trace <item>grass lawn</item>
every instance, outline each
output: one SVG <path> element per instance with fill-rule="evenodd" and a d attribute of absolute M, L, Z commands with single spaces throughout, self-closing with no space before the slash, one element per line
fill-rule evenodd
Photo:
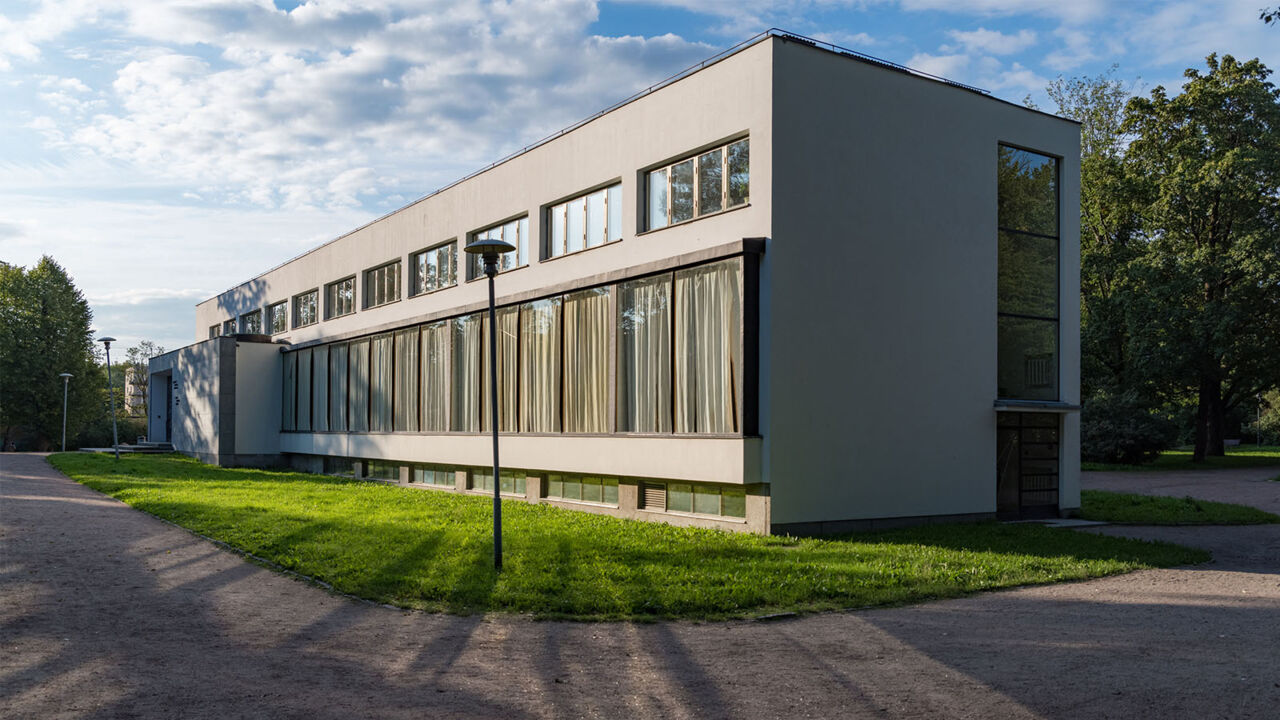
<path fill-rule="evenodd" d="M 1226 448 L 1226 455 L 1222 457 L 1210 457 L 1200 464 L 1192 462 L 1192 450 L 1188 449 L 1170 450 L 1163 453 L 1152 463 L 1136 465 L 1081 462 L 1081 469 L 1088 471 L 1149 471 L 1223 469 L 1280 466 L 1280 446 L 1239 445 Z"/>
<path fill-rule="evenodd" d="M 1192 498 L 1161 497 L 1091 490 L 1081 492 L 1081 516 L 1085 519 L 1121 523 L 1153 525 L 1234 525 L 1278 523 L 1280 517 L 1252 507 L 1240 505 L 1199 500 Z"/>
<path fill-rule="evenodd" d="M 572 619 L 729 618 L 784 611 L 810 611 L 903 603 L 1011 586 L 1083 579 L 1144 568 L 1204 562 L 1210 556 L 1201 550 L 1021 524 L 940 525 L 825 540 L 756 536 L 617 519 L 514 501 L 504 503 L 504 571 L 491 569 L 491 499 L 299 473 L 216 468 L 179 456 L 125 455 L 117 462 L 107 455 L 72 453 L 51 456 L 53 465 L 76 480 L 138 508 L 358 596 L 399 606 L 463 613 L 497 610 Z"/>

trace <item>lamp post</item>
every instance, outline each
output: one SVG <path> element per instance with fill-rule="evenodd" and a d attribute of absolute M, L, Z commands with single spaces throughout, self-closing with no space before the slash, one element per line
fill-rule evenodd
<path fill-rule="evenodd" d="M 59 377 L 64 378 L 64 407 L 62 429 L 62 436 L 61 451 L 66 452 L 66 436 L 67 414 L 67 409 L 68 405 L 67 401 L 68 395 L 69 379 L 74 376 L 69 373 L 60 373 Z"/>
<path fill-rule="evenodd" d="M 109 351 L 111 342 L 117 339 L 108 336 L 99 338 L 99 342 L 103 343 L 105 347 L 108 379 L 107 386 L 110 401 L 113 429 L 113 448 L 115 455 L 115 459 L 119 461 L 118 434 L 118 430 L 112 383 L 111 367 Z"/>
<path fill-rule="evenodd" d="M 498 421 L 497 414 L 496 325 L 494 278 L 498 272 L 498 262 L 500 255 L 516 250 L 512 244 L 496 239 L 478 239 L 465 246 L 464 250 L 469 253 L 480 256 L 483 262 L 483 270 L 488 279 L 489 302 L 488 307 L 489 329 L 489 368 L 490 420 L 492 432 L 493 462 L 493 511 L 494 531 L 493 546 L 495 570 L 501 570 L 502 562 L 500 484 Z"/>

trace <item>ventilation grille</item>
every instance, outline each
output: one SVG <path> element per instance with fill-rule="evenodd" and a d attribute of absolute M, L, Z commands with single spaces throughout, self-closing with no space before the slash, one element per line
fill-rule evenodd
<path fill-rule="evenodd" d="M 661 483 L 655 483 L 643 482 L 642 501 L 642 508 L 649 510 L 660 511 L 666 511 L 666 485 Z"/>

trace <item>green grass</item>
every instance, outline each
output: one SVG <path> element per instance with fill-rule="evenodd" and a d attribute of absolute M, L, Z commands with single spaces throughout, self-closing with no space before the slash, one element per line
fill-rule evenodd
<path fill-rule="evenodd" d="M 1278 523 L 1280 517 L 1249 506 L 1198 500 L 1190 497 L 1178 498 L 1086 490 L 1081 493 L 1082 504 L 1081 515 L 1084 519 L 1121 523 L 1152 525 L 1234 525 Z"/>
<path fill-rule="evenodd" d="M 1204 562 L 1210 557 L 1204 551 L 1023 524 L 994 524 L 934 526 L 833 539 L 767 537 L 625 520 L 515 501 L 503 503 L 505 570 L 496 574 L 491 567 L 491 501 L 485 498 L 298 473 L 216 468 L 183 457 L 126 455 L 118 463 L 108 456 L 74 453 L 51 456 L 53 465 L 81 483 L 136 507 L 353 595 L 405 607 L 460 613 L 495 611 L 530 613 L 537 617 L 585 619 L 722 618 L 896 604 L 1014 586 L 1090 578 L 1143 568 Z"/>
<path fill-rule="evenodd" d="M 1222 457 L 1209 457 L 1200 463 L 1192 462 L 1192 451 L 1188 449 L 1169 450 L 1163 453 L 1152 463 L 1136 465 L 1081 462 L 1081 469 L 1088 471 L 1154 471 L 1223 469 L 1280 466 L 1280 446 L 1239 445 L 1226 448 L 1226 455 Z"/>

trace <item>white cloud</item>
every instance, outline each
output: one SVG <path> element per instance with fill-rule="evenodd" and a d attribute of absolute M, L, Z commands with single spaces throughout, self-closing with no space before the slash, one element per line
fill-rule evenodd
<path fill-rule="evenodd" d="M 1033 31 L 1026 29 L 1021 30 L 1014 34 L 1005 34 L 998 31 L 979 28 L 972 31 L 964 31 L 952 30 L 947 33 L 950 37 L 961 45 L 964 50 L 971 53 L 978 52 L 993 55 L 1005 55 L 1020 52 L 1034 45 L 1037 40 L 1037 34 Z"/>
<path fill-rule="evenodd" d="M 970 56 L 963 54 L 935 55 L 925 53 L 917 53 L 904 64 L 909 68 L 945 79 L 958 80 L 965 75 L 971 61 Z"/>

